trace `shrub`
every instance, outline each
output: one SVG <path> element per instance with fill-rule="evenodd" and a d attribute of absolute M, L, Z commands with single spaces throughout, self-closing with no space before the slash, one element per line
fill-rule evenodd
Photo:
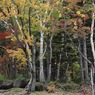
<path fill-rule="evenodd" d="M 70 83 L 65 83 L 62 87 L 62 89 L 67 91 L 70 90 L 75 90 L 80 89 L 80 85 L 72 82 Z"/>
<path fill-rule="evenodd" d="M 57 83 L 56 86 L 58 88 L 62 88 L 64 84 L 62 83 Z"/>
<path fill-rule="evenodd" d="M 42 83 L 38 82 L 36 82 L 35 86 L 35 90 L 38 91 L 43 91 L 44 87 L 44 85 Z"/>

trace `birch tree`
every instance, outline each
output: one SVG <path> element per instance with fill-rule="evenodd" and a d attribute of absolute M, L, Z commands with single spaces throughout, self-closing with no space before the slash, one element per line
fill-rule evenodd
<path fill-rule="evenodd" d="M 34 91 L 35 89 L 35 81 L 36 83 L 35 74 L 36 74 L 35 71 L 35 57 L 33 56 L 33 61 L 32 58 L 32 51 L 31 47 L 33 46 L 33 54 L 34 56 L 35 54 L 34 41 L 32 32 L 31 31 L 31 30 L 35 31 L 29 27 L 35 27 L 35 23 L 34 25 L 35 19 L 32 18 L 30 18 L 32 12 L 30 10 L 31 5 L 31 1 L 27 1 L 26 3 L 26 0 L 23 1 L 23 0 L 16 1 L 12 0 L 3 0 L 1 1 L 0 2 L 1 6 L 0 7 L 1 8 L 0 13 L 0 20 L 4 22 L 7 28 L 8 27 L 11 32 L 12 32 L 13 38 L 11 35 L 11 39 L 15 38 L 17 42 L 21 48 L 20 49 L 16 49 L 16 51 L 14 50 L 8 50 L 8 53 L 12 54 L 9 56 L 13 57 L 17 57 L 17 59 L 23 60 L 24 57 L 25 63 L 27 63 L 30 69 L 30 80 L 27 86 L 28 91 L 31 92 L 29 91 Z M 34 24 L 30 25 L 31 19 L 32 19 L 32 23 Z M 18 55 L 17 51 L 18 53 L 19 51 L 19 54 L 22 50 L 22 53 Z M 37 24 L 37 20 L 36 19 L 36 24 Z M 35 8 L 35 6 L 32 7 Z M 29 22 L 26 21 L 30 20 L 29 21 Z M 30 7 L 25 7 L 28 6 Z"/>
<path fill-rule="evenodd" d="M 94 36 L 94 25 L 95 21 L 94 23 L 95 12 L 94 11 L 95 7 L 94 0 L 92 0 L 92 4 L 93 8 L 92 16 L 91 29 L 90 41 L 91 45 L 92 52 L 93 56 L 94 64 L 93 65 L 95 66 L 95 54 L 94 41 L 93 34 Z M 93 67 L 92 65 L 91 70 L 91 79 L 92 91 L 92 95 L 94 95 L 94 86 L 93 79 L 95 71 L 94 72 L 95 67 Z"/>

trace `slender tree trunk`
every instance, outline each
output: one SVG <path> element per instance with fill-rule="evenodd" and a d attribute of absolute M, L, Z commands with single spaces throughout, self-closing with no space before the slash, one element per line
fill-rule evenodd
<path fill-rule="evenodd" d="M 81 54 L 79 52 L 80 61 L 79 59 L 80 65 L 81 78 L 82 83 L 84 83 L 84 73 L 83 66 L 83 62 Z M 81 52 L 81 43 L 79 39 L 79 49 Z"/>
<path fill-rule="evenodd" d="M 14 58 L 14 80 L 16 77 L 16 71 L 17 73 L 16 69 L 17 71 L 16 66 L 16 58 Z"/>
<path fill-rule="evenodd" d="M 94 82 L 93 78 L 94 72 L 94 68 L 92 64 L 90 71 L 90 73 L 91 77 L 90 75 L 91 79 L 91 87 L 92 95 L 94 95 L 94 84 L 93 80 Z"/>
<path fill-rule="evenodd" d="M 50 42 L 48 37 L 47 39 L 47 80 L 50 81 L 51 77 L 51 66 L 52 54 L 52 44 L 53 34 L 50 39 Z"/>
<path fill-rule="evenodd" d="M 32 59 L 33 67 L 32 78 L 31 91 L 35 91 L 35 87 L 36 79 L 36 72 L 35 61 L 36 49 L 35 42 L 34 40 L 34 44 L 32 48 L 33 48 L 32 51 Z"/>
<path fill-rule="evenodd" d="M 40 74 L 39 78 L 40 82 L 45 82 L 44 72 L 43 67 L 43 46 L 44 40 L 43 42 L 44 38 L 44 32 L 42 30 L 40 33 L 40 59 L 39 57 L 40 61 Z"/>
<path fill-rule="evenodd" d="M 95 66 L 95 51 L 93 38 L 94 32 L 94 25 L 95 21 L 94 20 L 95 14 L 93 10 L 92 17 L 91 30 L 91 34 L 90 39 L 91 47 L 93 56 L 94 64 L 91 66 L 91 83 L 92 91 L 92 95 L 94 95 L 94 87 L 93 78 L 95 71 L 94 72 L 95 67 L 93 67 L 93 65 Z M 95 9 L 95 7 L 94 0 L 93 1 L 92 6 L 93 4 L 93 9 Z"/>
<path fill-rule="evenodd" d="M 50 46 L 49 37 L 47 35 L 47 42 L 46 40 L 47 46 L 47 80 L 49 83 L 50 79 L 49 69 L 50 59 L 50 48 L 49 44 Z"/>
<path fill-rule="evenodd" d="M 92 20 L 91 29 L 91 33 L 90 40 L 92 51 L 94 62 L 94 66 L 95 64 L 95 51 L 93 38 L 94 30 L 94 26 L 95 20 L 94 22 L 95 13 L 93 11 L 92 16 Z M 95 9 L 95 5 L 93 0 L 93 4 L 92 4 L 94 9 Z"/>
<path fill-rule="evenodd" d="M 9 79 L 12 79 L 12 74 L 13 70 L 12 65 L 12 57 L 9 57 Z"/>
<path fill-rule="evenodd" d="M 49 67 L 48 72 L 49 70 L 48 75 L 48 83 L 51 79 L 51 63 L 49 63 Z"/>
<path fill-rule="evenodd" d="M 29 82 L 27 86 L 27 94 L 29 94 L 29 92 L 33 91 L 32 86 L 32 82 L 33 78 L 32 73 L 32 67 L 31 66 L 32 64 L 29 60 L 28 63 L 30 66 L 29 65 L 30 71 L 30 78 Z"/>
<path fill-rule="evenodd" d="M 88 83 L 89 79 L 88 70 L 88 64 L 87 60 L 84 59 L 85 72 L 86 83 Z M 87 52 L 86 41 L 86 37 L 84 37 L 83 42 L 83 47 L 84 55 L 87 59 Z"/>
<path fill-rule="evenodd" d="M 57 69 L 57 76 L 56 80 L 59 81 L 60 71 L 61 59 L 61 53 L 59 56 L 59 61 Z"/>
<path fill-rule="evenodd" d="M 26 42 L 26 56 L 29 68 L 30 68 L 30 80 L 27 86 L 28 91 L 27 92 L 27 93 L 35 90 L 35 85 L 36 79 L 36 75 L 35 62 L 35 52 L 36 54 L 35 44 L 32 49 L 33 51 L 30 53 L 28 52 L 31 46 L 29 48 L 29 46 Z M 32 58 L 31 60 L 31 56 L 32 54 Z"/>
<path fill-rule="evenodd" d="M 32 65 L 32 69 L 30 65 L 30 69 L 31 71 L 30 74 L 30 80 L 28 84 L 28 90 L 29 92 L 34 91 L 35 91 L 35 87 L 36 79 L 36 75 L 35 62 L 35 54 L 36 52 L 35 45 L 31 48 L 33 48 L 32 55 L 32 63 L 31 62 L 28 64 L 32 64 Z"/>

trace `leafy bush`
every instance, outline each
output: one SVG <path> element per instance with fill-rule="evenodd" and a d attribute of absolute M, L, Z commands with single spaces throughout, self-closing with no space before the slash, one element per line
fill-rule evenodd
<path fill-rule="evenodd" d="M 57 83 L 56 86 L 58 88 L 63 88 L 61 87 L 65 84 L 61 83 Z"/>
<path fill-rule="evenodd" d="M 43 91 L 44 87 L 44 85 L 42 83 L 38 82 L 36 82 L 35 86 L 35 90 L 38 91 Z"/>
<path fill-rule="evenodd" d="M 67 91 L 71 90 L 75 90 L 80 89 L 80 85 L 72 82 L 68 83 L 59 83 L 58 82 L 57 87 Z"/>
<path fill-rule="evenodd" d="M 73 77 L 72 81 L 74 81 L 76 83 L 80 83 L 81 82 L 80 73 L 80 66 L 78 62 L 74 62 L 72 66 L 74 67 L 72 67 L 73 69 Z"/>
<path fill-rule="evenodd" d="M 67 83 L 62 86 L 62 90 L 63 89 L 67 91 L 70 90 L 75 90 L 80 89 L 80 85 L 72 82 L 73 83 Z"/>

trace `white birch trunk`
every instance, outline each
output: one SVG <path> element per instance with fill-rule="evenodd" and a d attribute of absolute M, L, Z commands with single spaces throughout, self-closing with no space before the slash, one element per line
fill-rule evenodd
<path fill-rule="evenodd" d="M 93 75 L 94 69 L 91 65 L 91 72 L 90 70 L 91 75 L 90 73 L 91 77 L 90 75 L 91 79 L 91 89 L 92 95 L 94 95 L 94 88 Z"/>
<path fill-rule="evenodd" d="M 92 95 L 94 95 L 94 85 L 93 81 L 94 71 L 95 73 L 93 65 L 95 66 L 95 53 L 94 42 L 93 38 L 94 32 L 94 20 L 95 14 L 93 10 L 92 17 L 91 30 L 90 42 L 91 44 L 92 51 L 94 62 L 94 64 L 92 64 L 91 69 L 91 83 L 92 91 Z M 93 0 L 92 6 L 93 4 L 93 9 L 95 9 L 95 5 Z"/>
<path fill-rule="evenodd" d="M 40 59 L 39 57 L 40 63 L 40 77 L 39 75 L 40 82 L 45 82 L 44 72 L 43 67 L 43 49 L 44 37 L 44 32 L 42 30 L 40 33 Z"/>
<path fill-rule="evenodd" d="M 93 12 L 92 15 L 92 20 L 91 29 L 91 33 L 90 40 L 92 52 L 94 61 L 94 66 L 95 64 L 95 51 L 93 38 L 94 30 L 94 18 L 95 14 Z"/>

